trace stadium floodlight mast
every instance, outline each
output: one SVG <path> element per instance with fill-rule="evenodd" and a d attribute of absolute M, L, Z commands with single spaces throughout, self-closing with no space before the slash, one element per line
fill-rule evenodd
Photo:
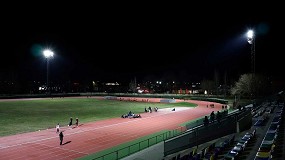
<path fill-rule="evenodd" d="M 47 49 L 43 51 L 43 53 L 46 59 L 47 65 L 47 77 L 46 75 L 47 79 L 47 85 L 46 83 L 47 89 L 48 94 L 49 92 L 49 59 L 53 57 L 54 53 L 49 49 Z"/>
<path fill-rule="evenodd" d="M 255 73 L 255 35 L 253 30 L 249 30 L 247 33 L 247 40 L 248 42 L 251 46 L 251 67 L 252 73 Z"/>
<path fill-rule="evenodd" d="M 247 40 L 248 42 L 251 46 L 251 65 L 252 79 L 253 79 L 251 83 L 253 84 L 251 85 L 256 86 L 254 85 L 255 83 L 255 37 L 256 39 L 255 34 L 253 30 L 249 30 L 247 33 Z M 252 99 L 253 97 L 254 99 L 255 90 L 253 86 L 253 89 L 251 92 Z"/>

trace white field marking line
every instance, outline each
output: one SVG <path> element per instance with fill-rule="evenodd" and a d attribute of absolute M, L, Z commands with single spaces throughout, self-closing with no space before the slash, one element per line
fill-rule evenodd
<path fill-rule="evenodd" d="M 62 148 L 60 147 L 56 147 L 52 146 L 39 143 L 35 143 L 37 144 L 48 147 L 52 148 L 56 148 L 70 152 L 72 152 L 84 154 L 88 155 L 88 153 L 86 153 L 82 152 L 69 149 Z"/>
<path fill-rule="evenodd" d="M 144 118 L 134 118 L 137 120 L 134 120 L 126 122 L 118 123 L 104 126 L 98 127 L 92 129 L 84 130 L 84 129 L 79 131 L 67 134 L 64 136 L 68 135 L 71 135 L 80 133 L 84 132 L 93 131 L 99 129 L 111 127 L 124 124 L 133 123 L 137 121 L 140 121 L 144 119 L 148 119 L 156 117 L 163 116 L 169 114 L 180 112 L 186 110 L 189 110 L 187 109 L 183 109 L 185 110 L 172 111 L 170 109 L 170 112 L 165 113 L 158 115 L 156 115 Z M 32 141 L 28 142 L 21 143 L 13 145 L 2 147 L 0 147 L 0 149 L 4 149 L 12 147 L 20 146 L 26 144 L 41 142 L 42 141 L 51 139 L 56 138 L 58 138 L 58 136 L 54 136 L 52 137 L 46 138 Z M 192 108 L 188 107 L 190 108 L 188 109 L 194 109 Z M 150 112 L 149 114 L 151 114 Z M 134 119 L 133 117 L 132 119 Z"/>

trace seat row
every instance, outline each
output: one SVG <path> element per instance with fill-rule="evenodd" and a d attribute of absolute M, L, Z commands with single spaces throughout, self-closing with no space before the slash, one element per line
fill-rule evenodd
<path fill-rule="evenodd" d="M 284 123 L 282 123 L 283 119 L 284 112 L 283 111 L 284 105 L 280 105 L 279 107 L 278 105 L 278 110 L 274 115 L 274 116 L 266 133 L 260 145 L 255 157 L 255 160 L 268 160 L 272 159 L 276 144 L 276 140 L 278 136 L 280 129 L 280 125 L 284 125 Z"/>
<path fill-rule="evenodd" d="M 255 139 L 256 133 L 256 129 L 252 129 L 254 130 L 245 133 L 236 143 L 232 149 L 231 147 L 231 150 L 226 153 L 228 154 L 225 154 L 223 159 L 226 160 L 232 160 L 239 159 L 240 156 L 247 146 L 249 142 L 253 141 L 254 137 Z"/>

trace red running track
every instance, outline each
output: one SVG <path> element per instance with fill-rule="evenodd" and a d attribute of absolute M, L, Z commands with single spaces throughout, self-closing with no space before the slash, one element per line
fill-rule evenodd
<path fill-rule="evenodd" d="M 165 109 L 159 109 L 158 112 L 146 113 L 141 114 L 142 118 L 131 119 L 127 118 L 117 118 L 89 123 L 84 124 L 76 128 L 61 127 L 61 130 L 64 130 L 64 139 L 63 141 L 64 145 L 59 146 L 59 139 L 58 135 L 55 131 L 55 129 L 50 129 L 34 132 L 2 137 L 0 139 L 0 159 L 7 160 L 18 160 L 22 159 L 29 160 L 55 160 L 53 159 L 62 160 L 70 160 L 86 156 L 112 147 L 138 138 L 164 130 L 172 130 L 176 128 L 181 124 L 189 121 L 209 114 L 213 111 L 221 110 L 221 104 L 215 103 L 215 108 L 206 107 L 210 102 L 187 100 L 185 101 L 198 104 L 198 107 L 194 108 L 182 107 L 176 107 L 176 111 L 171 111 L 173 108 Z M 161 100 L 157 98 L 153 99 L 147 98 L 151 102 L 157 102 Z M 141 101 L 141 98 L 134 98 L 138 101 Z"/>

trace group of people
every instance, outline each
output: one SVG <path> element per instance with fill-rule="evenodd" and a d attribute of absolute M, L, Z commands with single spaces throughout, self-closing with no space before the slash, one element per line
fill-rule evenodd
<path fill-rule="evenodd" d="M 63 136 L 63 131 L 60 131 L 60 125 L 59 122 L 56 126 L 56 133 L 59 133 L 60 145 L 62 145 L 64 134 Z M 73 124 L 73 119 L 71 116 L 70 119 L 68 126 L 72 126 Z M 75 125 L 77 128 L 79 124 L 79 120 L 77 117 L 76 119 Z"/>
<path fill-rule="evenodd" d="M 73 124 L 73 119 L 74 118 L 70 117 L 69 125 L 67 126 L 72 126 Z M 75 126 L 78 127 L 79 123 L 79 121 L 77 117 L 76 119 Z"/>
<path fill-rule="evenodd" d="M 148 109 L 145 107 L 145 112 L 148 113 L 146 112 L 152 113 L 152 107 L 149 106 Z M 158 110 L 158 107 L 153 107 L 155 112 L 159 111 Z"/>
<path fill-rule="evenodd" d="M 130 111 L 129 112 L 128 114 L 124 114 L 120 117 L 123 118 L 141 118 L 141 115 L 139 114 L 135 114 Z"/>
<path fill-rule="evenodd" d="M 208 116 L 205 116 L 205 117 L 203 121 L 205 126 L 207 126 L 210 122 L 213 123 L 215 119 L 216 119 L 219 124 L 221 121 L 222 115 L 218 110 L 215 116 L 215 114 L 214 111 L 212 111 L 209 117 L 211 118 L 209 120 Z"/>

